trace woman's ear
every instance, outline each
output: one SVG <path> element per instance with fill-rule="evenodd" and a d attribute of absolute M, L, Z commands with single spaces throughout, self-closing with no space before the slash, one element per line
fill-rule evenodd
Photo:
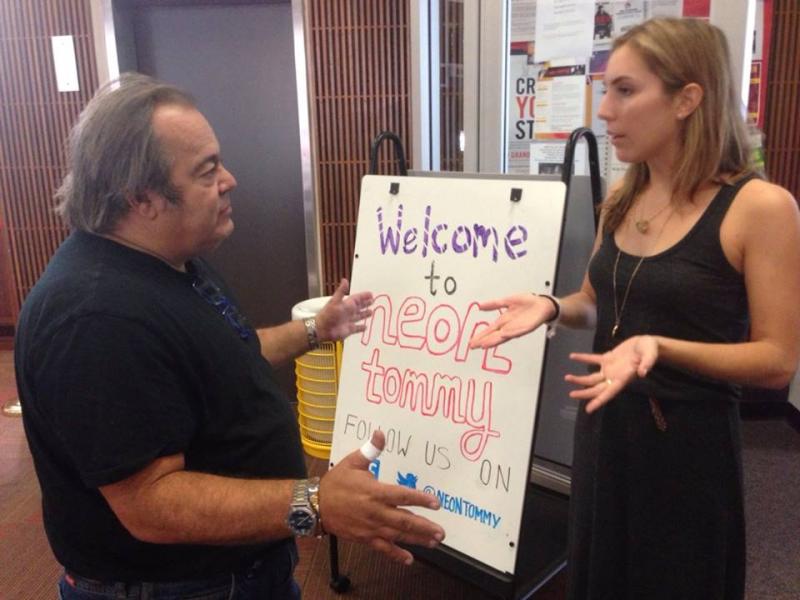
<path fill-rule="evenodd" d="M 694 112 L 702 100 L 704 93 L 703 89 L 698 83 L 689 83 L 682 88 L 676 95 L 676 115 L 679 120 L 684 120 Z"/>

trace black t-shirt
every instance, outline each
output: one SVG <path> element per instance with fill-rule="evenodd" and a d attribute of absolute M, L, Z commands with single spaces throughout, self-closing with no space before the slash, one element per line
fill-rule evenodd
<path fill-rule="evenodd" d="M 269 546 L 156 545 L 137 540 L 122 526 L 97 488 L 132 475 L 156 458 L 183 452 L 187 470 L 244 478 L 300 478 L 306 473 L 297 427 L 291 405 L 273 378 L 271 366 L 261 355 L 259 341 L 252 328 L 247 340 L 215 307 L 192 288 L 197 278 L 214 282 L 229 299 L 230 293 L 202 260 L 191 261 L 185 274 L 177 271 L 156 258 L 101 237 L 77 231 L 64 242 L 25 301 L 18 323 L 15 351 L 16 372 L 26 432 L 42 489 L 45 528 L 56 558 L 71 571 L 92 579 L 123 581 L 160 581 L 203 577 L 245 566 Z"/>

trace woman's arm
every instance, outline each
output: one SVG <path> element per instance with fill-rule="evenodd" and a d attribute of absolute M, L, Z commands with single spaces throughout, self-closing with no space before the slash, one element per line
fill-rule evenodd
<path fill-rule="evenodd" d="M 800 357 L 800 311 L 797 307 L 800 296 L 800 213 L 795 200 L 787 190 L 763 181 L 752 181 L 743 188 L 730 210 L 730 221 L 723 223 L 721 234 L 723 247 L 734 251 L 726 252 L 734 265 L 739 267 L 744 276 L 750 315 L 750 340 L 741 344 L 702 344 L 657 337 L 660 359 L 668 364 L 715 378 L 763 387 L 782 388 L 790 382 Z"/>
<path fill-rule="evenodd" d="M 551 322 L 557 315 L 557 310 L 553 302 L 545 296 L 527 292 L 479 303 L 481 310 L 501 310 L 501 315 L 487 327 L 477 332 L 470 341 L 470 348 L 489 348 L 534 331 L 543 324 Z M 582 290 L 560 299 L 556 299 L 560 307 L 558 314 L 558 323 L 574 328 L 594 326 L 595 306 L 593 292 Z"/>
<path fill-rule="evenodd" d="M 589 280 L 587 270 L 580 289 L 576 292 L 556 300 L 559 306 L 559 311 L 548 298 L 532 293 L 521 293 L 480 303 L 481 310 L 500 310 L 503 314 L 486 328 L 478 332 L 470 341 L 470 348 L 484 348 L 493 347 L 533 331 L 543 324 L 548 323 L 557 317 L 557 323 L 572 328 L 590 328 L 595 326 L 596 318 L 596 296 Z M 594 241 L 592 257 L 599 247 L 602 239 L 602 221 Z"/>

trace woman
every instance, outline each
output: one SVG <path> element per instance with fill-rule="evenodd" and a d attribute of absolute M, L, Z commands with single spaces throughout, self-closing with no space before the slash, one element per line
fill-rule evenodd
<path fill-rule="evenodd" d="M 743 599 L 745 555 L 738 406 L 739 384 L 778 388 L 788 385 L 800 355 L 800 313 L 795 309 L 800 292 L 800 221 L 796 203 L 787 191 L 753 176 L 723 34 L 715 27 L 697 20 L 655 19 L 639 25 L 615 40 L 605 76 L 606 93 L 598 109 L 620 160 L 632 163 L 622 181 L 611 190 L 601 210 L 601 226 L 582 289 L 563 298 L 522 294 L 482 304 L 482 309 L 502 309 L 500 318 L 472 339 L 472 347 L 494 346 L 554 320 L 569 327 L 596 327 L 594 354 L 572 354 L 572 358 L 591 367 L 589 374 L 565 376 L 580 387 L 570 395 L 583 403 L 576 424 L 570 523 L 570 599 Z"/>

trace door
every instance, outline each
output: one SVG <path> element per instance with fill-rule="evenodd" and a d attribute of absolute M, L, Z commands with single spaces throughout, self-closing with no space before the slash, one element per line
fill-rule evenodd
<path fill-rule="evenodd" d="M 237 179 L 239 186 L 232 194 L 234 234 L 207 258 L 234 290 L 243 312 L 256 327 L 288 321 L 292 305 L 308 297 L 300 147 L 293 41 L 291 2 L 239 2 L 223 5 L 205 2 L 138 2 L 117 0 L 114 4 L 116 38 L 121 72 L 135 70 L 176 85 L 190 92 L 215 130 L 221 146 L 224 163 Z M 292 385 L 288 368 L 282 377 L 287 386 Z"/>

